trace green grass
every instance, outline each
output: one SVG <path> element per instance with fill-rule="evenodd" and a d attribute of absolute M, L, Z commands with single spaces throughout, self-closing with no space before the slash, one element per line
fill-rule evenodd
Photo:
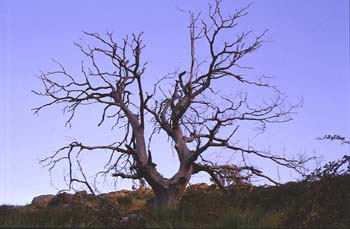
<path fill-rule="evenodd" d="M 186 218 L 183 213 L 179 210 L 152 210 L 150 215 L 147 220 L 146 225 L 146 227 L 155 228 L 193 228 L 194 226 L 190 219 L 186 219 Z"/>
<path fill-rule="evenodd" d="M 57 208 L 35 209 L 26 206 L 22 207 L 0 206 L 0 225 L 3 226 L 19 227 L 28 226 L 68 227 L 85 226 L 88 220 L 85 209 L 75 207 L 73 208 Z"/>
<path fill-rule="evenodd" d="M 229 208 L 223 215 L 217 219 L 217 221 L 210 225 L 210 227 L 225 228 L 230 228 L 234 229 L 239 228 L 278 228 L 278 222 L 266 215 L 264 213 L 261 209 L 247 209 L 245 210 L 237 208 Z"/>

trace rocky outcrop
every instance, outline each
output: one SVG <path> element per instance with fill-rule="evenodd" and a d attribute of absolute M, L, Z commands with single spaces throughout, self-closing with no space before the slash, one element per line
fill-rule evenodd
<path fill-rule="evenodd" d="M 104 193 L 100 195 L 99 196 L 103 197 L 111 201 L 117 201 L 118 198 L 128 196 L 134 191 L 126 190 L 122 190 L 120 191 L 111 192 L 107 193 Z"/>
<path fill-rule="evenodd" d="M 31 203 L 32 206 L 37 207 L 47 207 L 49 203 L 55 196 L 56 195 L 39 195 L 41 196 L 34 197 Z"/>
<path fill-rule="evenodd" d="M 137 195 L 151 196 L 155 194 L 153 193 L 152 189 L 148 188 L 140 187 L 142 188 L 137 189 L 134 193 Z"/>
<path fill-rule="evenodd" d="M 56 195 L 41 195 L 33 198 L 31 205 L 33 207 L 37 207 L 41 208 L 48 207 L 56 207 L 77 206 L 85 206 L 92 207 L 97 205 L 97 203 L 95 197 L 91 194 L 89 194 L 85 191 L 82 191 L 78 192 L 74 193 L 76 194 L 72 194 L 65 192 L 59 193 Z"/>
<path fill-rule="evenodd" d="M 151 196 L 153 195 L 153 191 L 151 189 L 147 188 L 140 188 L 134 191 L 126 190 L 124 190 L 106 193 L 104 193 L 100 195 L 99 196 L 107 199 L 114 202 L 115 201 L 119 201 L 117 200 L 126 197 L 130 197 L 136 199 L 143 198 L 147 196 Z"/>
<path fill-rule="evenodd" d="M 78 192 L 74 193 L 76 194 L 71 194 L 64 192 L 57 194 L 48 204 L 48 206 L 57 207 L 76 206 L 80 206 L 93 207 L 98 205 L 98 204 L 94 195 L 90 194 L 89 194 L 85 191 L 82 191 Z"/>
<path fill-rule="evenodd" d="M 186 193 L 194 193 L 202 191 L 207 191 L 209 187 L 207 183 L 197 183 L 199 184 L 194 184 L 187 187 L 186 189 Z"/>
<path fill-rule="evenodd" d="M 49 206 L 53 206 L 58 207 L 71 205 L 73 201 L 73 194 L 65 193 L 67 192 L 63 192 L 58 194 L 50 201 Z"/>
<path fill-rule="evenodd" d="M 65 192 L 59 193 L 56 195 L 43 195 L 33 198 L 30 206 L 40 208 L 49 207 L 68 207 L 72 206 L 89 207 L 98 207 L 99 204 L 104 203 L 103 201 L 107 201 L 111 203 L 116 206 L 127 208 L 129 210 L 133 210 L 138 209 L 147 204 L 147 201 L 151 199 L 154 195 L 152 190 L 148 188 L 140 188 L 134 191 L 128 190 L 124 190 L 100 194 L 97 197 L 105 200 L 99 202 L 93 194 L 89 194 L 85 191 L 80 191 L 73 194 Z M 187 187 L 186 192 L 188 194 L 199 192 L 207 191 L 211 188 L 205 183 L 199 183 Z"/>

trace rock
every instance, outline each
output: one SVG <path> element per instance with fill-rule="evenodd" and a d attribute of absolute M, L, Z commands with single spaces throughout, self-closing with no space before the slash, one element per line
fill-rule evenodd
<path fill-rule="evenodd" d="M 75 206 L 93 208 L 98 208 L 102 205 L 112 205 L 116 208 L 121 207 L 118 205 L 122 205 L 130 210 L 136 210 L 140 208 L 145 205 L 148 199 L 153 196 L 153 190 L 146 188 L 141 188 L 134 191 L 124 190 L 106 193 L 100 194 L 97 198 L 93 194 L 89 194 L 85 191 L 79 191 L 74 194 L 72 194 L 65 192 L 59 193 L 56 195 L 44 195 L 36 197 L 32 200 L 32 205 L 38 207 L 68 207 Z"/>
<path fill-rule="evenodd" d="M 79 191 L 75 193 L 75 196 L 83 196 L 88 195 L 86 191 Z"/>
<path fill-rule="evenodd" d="M 128 195 L 131 195 L 129 194 L 133 192 L 132 191 L 126 190 L 120 190 L 122 191 L 118 191 L 106 193 L 101 194 L 102 197 L 107 199 L 111 201 L 118 201 L 116 200 L 120 197 L 124 197 Z"/>
<path fill-rule="evenodd" d="M 67 192 L 63 192 L 58 194 L 50 201 L 49 205 L 52 206 L 67 206 L 72 204 L 73 198 L 73 194 L 65 193 Z"/>
<path fill-rule="evenodd" d="M 148 196 L 154 195 L 153 191 L 151 190 L 153 189 L 141 187 L 138 189 L 137 189 L 135 193 L 138 195 L 150 195 Z"/>
<path fill-rule="evenodd" d="M 186 192 L 192 192 L 190 193 L 201 191 L 207 191 L 208 189 L 208 184 L 204 183 L 197 183 L 199 184 L 194 184 L 189 186 L 186 188 Z"/>
<path fill-rule="evenodd" d="M 49 203 L 55 196 L 56 195 L 39 195 L 41 196 L 34 197 L 31 203 L 34 207 L 47 207 Z"/>
<path fill-rule="evenodd" d="M 97 207 L 98 205 L 96 198 L 93 194 L 89 194 L 85 191 L 81 191 L 77 192 L 73 195 L 72 204 L 75 205 L 89 207 Z"/>
<path fill-rule="evenodd" d="M 89 194 L 88 195 L 86 191 L 78 191 L 80 192 L 76 192 L 72 197 L 72 201 L 75 202 L 81 202 L 91 199 L 91 197 L 94 195 Z"/>

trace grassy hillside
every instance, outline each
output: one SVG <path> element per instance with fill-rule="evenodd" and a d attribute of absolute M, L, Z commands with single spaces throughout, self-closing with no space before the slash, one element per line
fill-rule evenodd
<path fill-rule="evenodd" d="M 14 226 L 78 227 L 131 226 L 168 228 L 179 227 L 241 228 L 246 227 L 254 228 L 307 227 L 350 227 L 350 176 L 338 176 L 331 178 L 324 178 L 320 181 L 310 182 L 290 183 L 277 187 L 246 187 L 228 189 L 226 193 L 204 184 L 190 187 L 183 198 L 180 207 L 177 211 L 152 211 L 153 193 L 147 189 L 142 189 L 135 191 L 124 191 L 102 194 L 103 199 L 111 201 L 111 205 L 101 203 L 92 196 L 82 192 L 74 195 L 67 194 L 45 197 L 26 206 L 0 206 L 0 225 L 5 227 Z"/>

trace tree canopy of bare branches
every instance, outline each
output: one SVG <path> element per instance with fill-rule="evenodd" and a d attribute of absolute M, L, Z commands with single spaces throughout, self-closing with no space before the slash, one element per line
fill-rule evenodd
<path fill-rule="evenodd" d="M 292 119 L 291 115 L 300 104 L 290 105 L 286 102 L 286 98 L 273 86 L 264 81 L 264 78 L 251 79 L 239 73 L 246 68 L 240 65 L 241 59 L 259 49 L 264 42 L 265 31 L 254 38 L 250 32 L 234 33 L 239 20 L 247 14 L 248 7 L 240 8 L 230 15 L 225 17 L 220 6 L 220 1 L 216 0 L 209 8 L 207 16 L 189 12 L 190 63 L 188 69 L 182 69 L 155 82 L 152 90 L 145 92 L 143 79 L 147 64 L 142 57 L 145 46 L 142 40 L 143 33 L 133 34 L 117 42 L 111 32 L 103 36 L 96 33 L 83 32 L 87 36 L 92 38 L 99 44 L 94 47 L 75 44 L 88 60 L 80 65 L 81 76 L 71 75 L 61 63 L 57 62 L 58 70 L 50 72 L 44 72 L 39 76 L 45 89 L 34 93 L 48 98 L 50 101 L 34 109 L 36 113 L 47 107 L 64 103 L 65 111 L 70 114 L 66 124 L 69 125 L 80 107 L 96 103 L 103 106 L 99 126 L 111 118 L 117 126 L 124 128 L 124 137 L 109 145 L 88 145 L 75 141 L 61 148 L 54 154 L 42 160 L 53 168 L 58 163 L 68 160 L 70 184 L 80 182 L 87 183 L 86 178 L 79 180 L 73 177 L 72 166 L 73 155 L 79 156 L 80 152 L 104 149 L 112 153 L 104 173 L 127 179 L 144 179 L 151 187 L 155 194 L 155 207 L 176 208 L 192 175 L 201 172 L 207 173 L 215 183 L 221 187 L 225 185 L 222 181 L 229 178 L 240 179 L 247 179 L 253 176 L 261 177 L 273 183 L 279 184 L 256 167 L 245 162 L 245 155 L 254 155 L 301 173 L 303 165 L 308 159 L 299 158 L 291 159 L 253 148 L 241 146 L 232 141 L 239 128 L 241 123 L 248 122 L 256 123 L 263 129 L 271 123 L 287 122 Z M 157 171 L 157 167 L 152 158 L 152 151 L 150 144 L 153 140 L 153 136 L 160 133 L 166 134 L 176 153 L 179 161 L 179 168 L 171 178 L 166 178 Z M 217 82 L 227 80 L 259 89 L 264 88 L 274 91 L 276 96 L 261 105 L 249 105 L 247 93 L 241 93 L 235 98 L 223 95 L 216 87 Z M 243 159 L 243 164 L 219 164 L 205 157 L 205 152 L 218 150 L 223 149 Z M 205 43 L 206 60 L 197 59 L 196 48 L 199 42 Z M 112 67 L 106 70 L 99 64 L 101 59 Z M 171 83 L 171 87 L 164 87 L 164 82 Z M 146 129 L 151 130 L 151 134 L 147 134 Z"/>

